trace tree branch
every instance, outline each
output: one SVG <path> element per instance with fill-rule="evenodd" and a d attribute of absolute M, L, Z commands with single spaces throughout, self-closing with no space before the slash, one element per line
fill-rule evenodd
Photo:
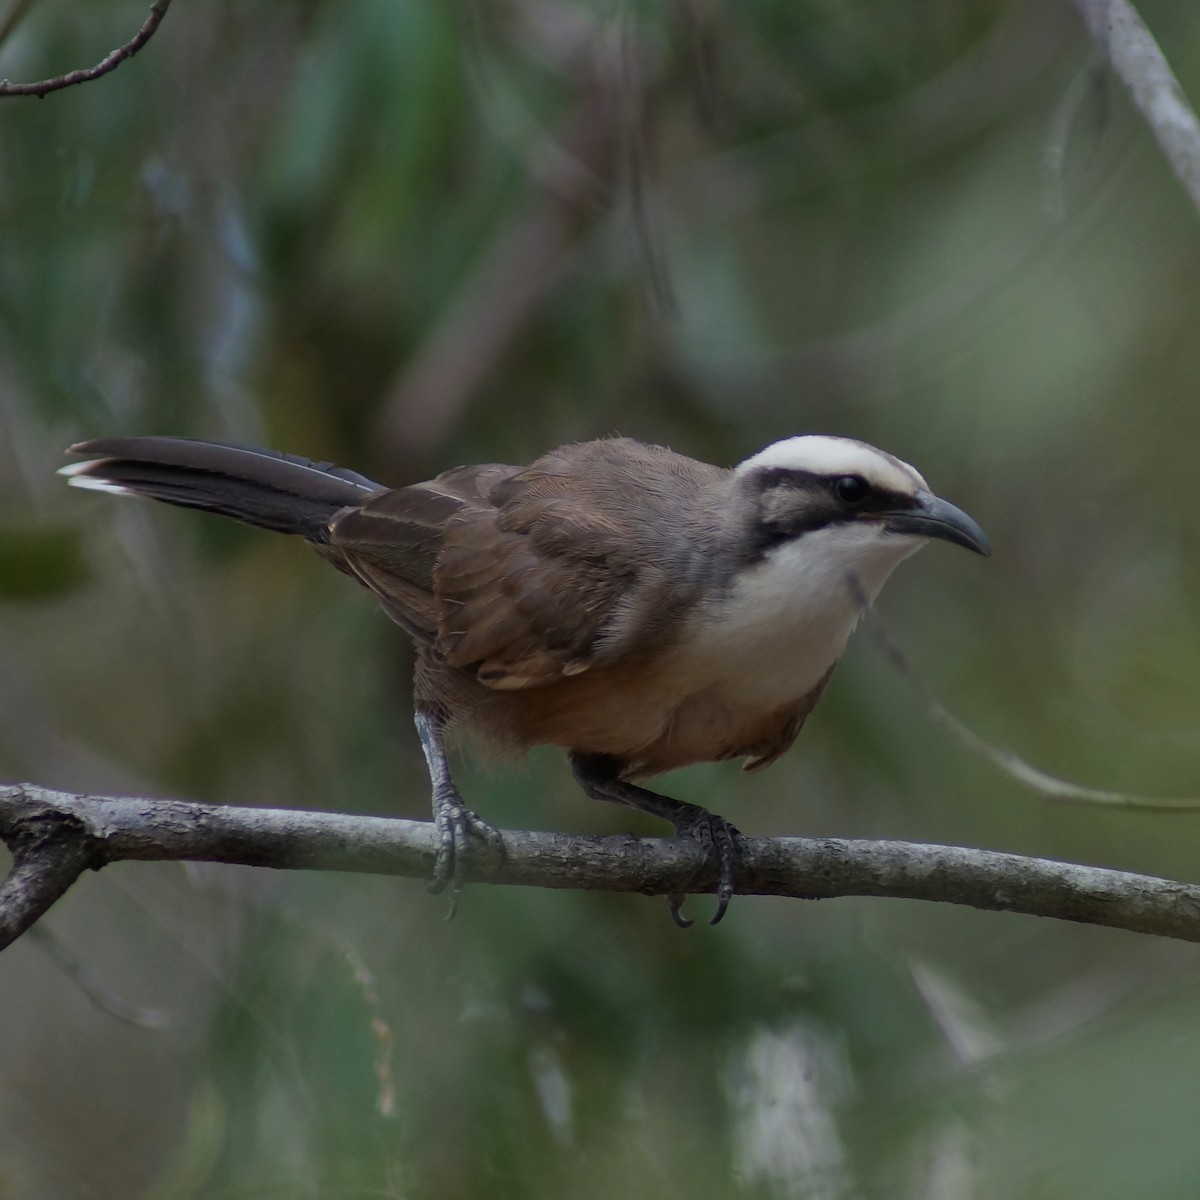
<path fill-rule="evenodd" d="M 1174 172 L 1187 191 L 1195 207 L 1200 211 L 1200 122 L 1157 43 L 1130 0 L 1074 0 L 1077 9 L 1099 46 L 1128 89 L 1135 104 L 1145 118 Z"/>
<path fill-rule="evenodd" d="M 146 20 L 131 40 L 109 53 L 101 62 L 90 68 L 78 69 L 62 75 L 32 83 L 14 84 L 5 79 L 0 81 L 0 96 L 34 95 L 40 98 L 50 92 L 93 80 L 109 73 L 122 63 L 137 53 L 153 36 L 170 6 L 171 0 L 154 0 Z"/>
<path fill-rule="evenodd" d="M 32 926 L 70 887 L 84 870 L 95 864 L 95 833 L 67 810 L 48 802 L 8 806 L 9 789 L 0 792 L 0 836 L 13 854 L 13 865 L 0 887 L 0 949 L 4 948 Z"/>
<path fill-rule="evenodd" d="M 14 852 L 14 867 L 0 889 L 0 949 L 30 927 L 66 890 L 84 869 L 124 860 L 192 860 L 286 869 L 318 869 L 429 877 L 436 851 L 431 823 L 330 813 L 230 807 L 141 798 L 80 796 L 27 784 L 0 787 L 0 836 Z M 1200 942 L 1200 886 L 1105 869 L 966 848 L 884 841 L 801 838 L 750 838 L 738 893 L 816 899 L 851 895 L 919 899 L 1082 922 Z M 490 855 L 475 863 L 472 876 L 476 882 L 662 895 L 713 892 L 716 881 L 698 846 L 686 839 L 646 839 L 629 836 L 587 837 L 523 831 L 505 832 L 506 861 Z"/>

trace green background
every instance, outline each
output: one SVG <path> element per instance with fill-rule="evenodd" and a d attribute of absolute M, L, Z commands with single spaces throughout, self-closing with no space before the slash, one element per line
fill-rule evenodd
<path fill-rule="evenodd" d="M 1199 219 L 1066 0 L 789 0 L 568 3 L 564 0 L 179 0 L 142 54 L 105 79 L 46 98 L 0 100 L 0 777 L 80 790 L 423 817 L 427 790 L 410 718 L 408 646 L 368 597 L 295 543 L 191 514 L 68 491 L 53 473 L 67 444 L 87 435 L 164 432 L 264 443 L 402 483 L 468 460 L 526 461 L 560 442 L 618 431 L 727 464 L 797 431 L 858 435 L 903 457 L 983 523 L 996 549 L 988 562 L 936 545 L 897 574 L 880 606 L 889 628 L 942 698 L 976 731 L 1082 783 L 1161 795 L 1200 793 Z M 0 958 L 0 1198 L 728 1197 L 881 1200 L 1192 1198 L 1200 1182 L 1200 958 L 1194 946 L 1041 920 L 905 902 L 736 899 L 723 926 L 676 932 L 661 900 L 476 886 L 452 924 L 418 881 L 132 863 L 81 880 L 44 926 L 97 984 L 167 1023 L 135 1029 L 100 1011 L 30 937 Z M 829 834 L 979 845 L 1191 879 L 1200 878 L 1200 818 L 1058 806 L 1025 790 L 933 724 L 867 636 L 858 637 L 794 752 L 762 776 L 714 765 L 669 776 L 665 789 L 725 812 L 749 834 Z M 500 825 L 580 832 L 662 831 L 578 795 L 560 754 L 546 750 L 515 766 L 462 761 L 459 781 L 473 805 Z M 42 0 L 0 46 L 0 77 L 29 80 L 96 61 L 144 19 L 141 2 Z M 1140 5 L 1191 98 L 1200 98 L 1200 21 L 1178 0 Z"/>

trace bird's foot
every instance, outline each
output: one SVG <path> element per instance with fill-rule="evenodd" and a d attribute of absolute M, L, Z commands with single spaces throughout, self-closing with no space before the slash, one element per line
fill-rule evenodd
<path fill-rule="evenodd" d="M 690 836 L 700 843 L 710 864 L 715 861 L 718 874 L 717 907 L 708 924 L 715 926 L 723 919 L 734 891 L 736 876 L 743 860 L 744 835 L 729 821 L 700 807 L 688 805 L 687 810 L 673 819 L 679 836 Z M 672 919 L 679 928 L 688 928 L 694 923 L 683 915 L 681 910 L 686 896 L 673 895 L 668 897 Z"/>
<path fill-rule="evenodd" d="M 572 751 L 570 757 L 573 772 L 586 793 L 594 798 L 623 804 L 667 821 L 674 826 L 678 835 L 695 838 L 704 850 L 707 862 L 701 872 L 711 864 L 717 867 L 717 908 L 709 923 L 714 926 L 723 918 L 733 894 L 736 876 L 743 860 L 744 835 L 727 820 L 697 805 L 676 800 L 633 784 L 621 778 L 621 762 L 613 756 Z M 681 928 L 689 928 L 693 922 L 681 914 L 685 895 L 668 895 L 673 922 Z"/>
<path fill-rule="evenodd" d="M 436 895 L 450 885 L 450 901 L 446 919 L 453 919 L 467 880 L 472 843 L 483 842 L 503 859 L 506 853 L 503 838 L 499 831 L 466 806 L 455 789 L 448 787 L 436 790 L 433 799 L 433 812 L 438 844 L 432 877 L 427 884 L 428 891 Z"/>

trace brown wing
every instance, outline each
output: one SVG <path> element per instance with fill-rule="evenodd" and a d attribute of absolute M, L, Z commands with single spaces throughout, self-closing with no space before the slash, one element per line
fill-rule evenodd
<path fill-rule="evenodd" d="M 573 497 L 556 496 L 546 480 L 528 476 L 520 479 L 520 490 L 497 512 L 464 512 L 450 522 L 435 576 L 437 594 L 441 603 L 437 645 L 450 666 L 473 670 L 480 682 L 503 690 L 543 685 L 588 669 L 597 655 L 602 636 L 623 599 L 637 584 L 638 569 L 622 553 L 622 528 Z"/>
<path fill-rule="evenodd" d="M 490 511 L 489 493 L 503 480 L 517 473 L 520 468 L 498 464 L 454 468 L 427 482 L 380 493 L 361 506 L 345 510 L 331 525 L 329 555 L 378 595 L 388 614 L 421 641 L 432 642 L 437 636 L 440 607 L 434 596 L 434 572 L 447 524 L 465 511 Z"/>
<path fill-rule="evenodd" d="M 450 521 L 435 574 L 436 592 L 442 605 L 438 645 L 450 665 L 474 671 L 481 682 L 500 690 L 542 686 L 615 660 L 654 639 L 671 614 L 694 599 L 688 582 L 687 539 L 679 513 L 701 511 L 697 496 L 725 476 L 720 470 L 656 447 L 621 438 L 565 446 L 504 481 L 492 492 L 494 511 L 465 510 Z M 662 547 L 674 539 L 675 573 L 668 571 Z"/>
<path fill-rule="evenodd" d="M 363 581 L 379 593 L 390 613 L 417 635 L 433 642 L 433 650 L 450 666 L 473 673 L 484 685 L 501 690 L 543 686 L 613 660 L 655 637 L 672 613 L 692 600 L 703 573 L 688 570 L 682 528 L 698 509 L 697 497 L 727 473 L 659 448 L 621 439 L 568 445 L 525 468 L 460 468 L 429 483 L 381 495 L 335 521 L 333 543 Z M 675 539 L 674 574 L 667 573 L 660 544 Z"/>

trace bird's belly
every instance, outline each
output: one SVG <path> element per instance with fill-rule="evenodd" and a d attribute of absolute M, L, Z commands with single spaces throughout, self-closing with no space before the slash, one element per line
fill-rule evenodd
<path fill-rule="evenodd" d="M 671 651 L 637 663 L 593 670 L 548 687 L 493 694 L 472 722 L 494 741 L 520 751 L 544 743 L 585 752 L 611 755 L 628 765 L 628 777 L 645 777 L 696 763 L 760 754 L 785 738 L 809 709 L 814 689 L 818 689 L 835 660 L 789 660 L 785 647 L 775 647 L 773 654 L 737 656 Z"/>
<path fill-rule="evenodd" d="M 465 722 L 495 745 L 520 752 L 541 743 L 614 756 L 628 765 L 628 776 L 652 775 L 693 763 L 775 753 L 775 747 L 786 746 L 842 651 L 859 613 L 849 606 L 805 610 L 781 595 L 765 597 L 761 592 L 727 601 L 713 613 L 697 612 L 668 646 L 633 660 L 591 669 L 548 686 L 501 692 L 475 687 L 476 699 Z"/>

